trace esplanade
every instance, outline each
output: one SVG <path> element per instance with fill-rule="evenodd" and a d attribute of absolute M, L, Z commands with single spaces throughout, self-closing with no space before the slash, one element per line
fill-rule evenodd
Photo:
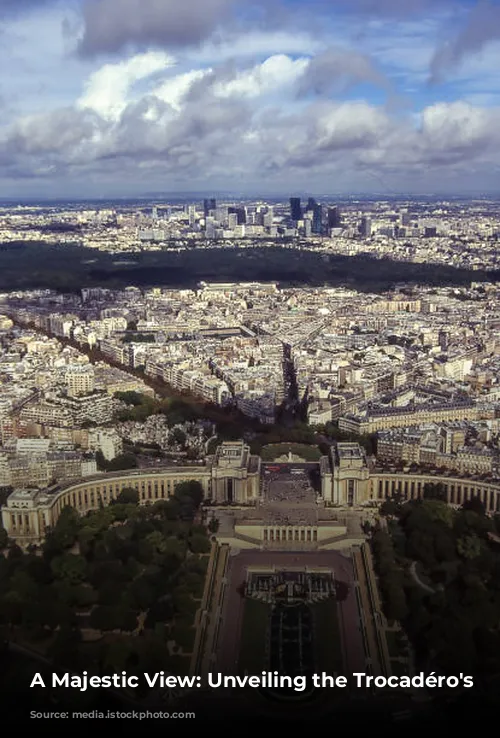
<path fill-rule="evenodd" d="M 112 503 L 124 489 L 131 488 L 137 491 L 141 504 L 150 504 L 170 497 L 179 483 L 198 480 L 203 489 L 205 502 L 210 505 L 250 508 L 259 506 L 263 494 L 265 467 L 259 456 L 251 454 L 248 446 L 243 441 L 222 443 L 214 455 L 208 457 L 203 465 L 181 466 L 108 473 L 88 477 L 78 482 L 34 490 L 14 490 L 2 508 L 2 523 L 9 537 L 24 546 L 41 542 L 49 529 L 55 525 L 62 510 L 69 505 L 82 515 Z M 425 485 L 441 483 L 448 503 L 459 505 L 472 497 L 479 497 L 489 513 L 500 511 L 500 482 L 486 481 L 426 473 L 406 473 L 379 469 L 373 460 L 368 459 L 362 447 L 355 443 L 338 443 L 314 466 L 319 467 L 321 486 L 317 493 L 317 504 L 324 507 L 352 508 L 371 505 L 400 493 L 405 499 L 416 499 L 422 497 Z"/>

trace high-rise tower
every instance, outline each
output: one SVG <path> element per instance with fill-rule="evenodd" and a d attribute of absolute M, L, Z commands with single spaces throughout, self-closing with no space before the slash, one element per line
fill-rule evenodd
<path fill-rule="evenodd" d="M 211 211 L 215 211 L 216 209 L 216 200 L 212 198 L 210 199 L 204 199 L 204 216 L 206 219 L 209 215 Z"/>
<path fill-rule="evenodd" d="M 300 198 L 292 197 L 290 200 L 290 211 L 291 219 L 295 221 L 301 220 L 303 215 L 302 213 L 301 200 Z"/>

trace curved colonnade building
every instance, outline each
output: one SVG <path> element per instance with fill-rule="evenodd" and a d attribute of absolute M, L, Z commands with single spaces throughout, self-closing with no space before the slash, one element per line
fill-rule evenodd
<path fill-rule="evenodd" d="M 222 443 L 214 456 L 208 457 L 204 466 L 173 467 L 101 474 L 75 483 L 54 486 L 44 490 L 17 490 L 11 494 L 2 509 L 2 522 L 8 536 L 22 546 L 41 543 L 49 529 L 54 527 L 62 510 L 67 506 L 73 507 L 82 515 L 111 503 L 125 488 L 133 488 L 139 493 L 140 504 L 151 504 L 158 500 L 170 498 L 179 483 L 196 480 L 202 485 L 206 502 L 213 505 L 230 506 L 233 510 L 259 508 L 262 500 L 263 480 L 266 468 L 259 456 L 252 455 L 248 446 L 243 441 Z M 319 463 L 321 486 L 317 502 L 318 508 L 333 514 L 332 508 L 346 509 L 372 505 L 398 493 L 406 499 L 417 499 L 423 495 L 424 486 L 429 483 L 442 483 L 448 503 L 459 505 L 472 497 L 479 497 L 489 513 L 500 512 L 500 483 L 458 477 L 388 471 L 371 466 L 362 448 L 356 443 L 339 443 L 332 449 L 329 457 L 322 457 Z M 314 543 L 319 541 L 318 534 L 305 532 L 300 538 L 285 531 L 286 525 L 277 523 L 272 541 L 300 541 Z M 271 541 L 262 522 L 261 541 Z"/>

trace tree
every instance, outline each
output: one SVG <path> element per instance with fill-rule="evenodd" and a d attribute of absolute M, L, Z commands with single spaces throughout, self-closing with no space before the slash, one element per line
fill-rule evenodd
<path fill-rule="evenodd" d="M 133 652 L 131 644 L 125 639 L 114 641 L 112 641 L 105 650 L 104 663 L 103 665 L 105 672 L 117 673 L 126 670 L 129 660 Z"/>
<path fill-rule="evenodd" d="M 365 520 L 361 525 L 364 534 L 367 536 L 371 534 L 373 529 L 372 523 L 368 520 Z"/>
<path fill-rule="evenodd" d="M 189 538 L 189 544 L 190 550 L 194 553 L 201 554 L 210 552 L 210 543 L 207 537 L 199 534 L 195 534 Z"/>
<path fill-rule="evenodd" d="M 172 601 L 170 596 L 165 596 L 160 600 L 156 601 L 151 607 L 148 612 L 144 627 L 150 629 L 155 627 L 159 623 L 163 624 L 170 622 L 173 617 L 174 613 Z"/>
<path fill-rule="evenodd" d="M 172 432 L 172 440 L 175 445 L 184 446 L 186 442 L 187 438 L 186 433 L 182 429 L 178 428 L 174 428 Z"/>
<path fill-rule="evenodd" d="M 29 574 L 20 568 L 17 568 L 11 578 L 10 585 L 11 592 L 17 593 L 22 601 L 36 601 L 39 590 L 39 587 Z"/>
<path fill-rule="evenodd" d="M 184 579 L 184 584 L 191 593 L 195 598 L 201 598 L 203 593 L 204 587 L 204 577 L 198 574 L 194 573 L 188 573 Z"/>
<path fill-rule="evenodd" d="M 457 551 L 463 558 L 471 560 L 476 558 L 480 555 L 481 547 L 480 539 L 474 534 L 470 535 L 466 535 L 458 539 L 457 544 Z"/>
<path fill-rule="evenodd" d="M 176 644 L 182 648 L 183 652 L 187 653 L 191 652 L 194 644 L 195 632 L 194 628 L 185 624 L 179 624 L 174 627 L 172 634 L 172 638 L 176 643 Z"/>
<path fill-rule="evenodd" d="M 9 562 L 20 562 L 24 557 L 24 553 L 20 546 L 14 544 L 9 547 L 7 553 L 7 558 Z"/>
<path fill-rule="evenodd" d="M 116 504 L 124 504 L 139 505 L 139 493 L 135 488 L 131 487 L 127 487 L 122 489 L 115 501 Z"/>
<path fill-rule="evenodd" d="M 88 526 L 87 526 L 81 530 L 78 535 L 78 541 L 80 553 L 88 559 L 91 555 L 96 538 L 97 534 L 97 530 Z"/>
<path fill-rule="evenodd" d="M 420 529 L 412 531 L 407 541 L 406 551 L 409 558 L 422 562 L 424 566 L 430 568 L 436 564 L 436 560 L 434 550 L 434 540 L 432 534 L 425 530 Z"/>
<path fill-rule="evenodd" d="M 90 627 L 100 631 L 120 630 L 121 621 L 115 608 L 103 606 L 97 606 L 92 610 L 90 618 Z"/>
<path fill-rule="evenodd" d="M 467 511 L 471 511 L 481 516 L 485 516 L 486 512 L 486 506 L 478 496 L 474 496 L 465 501 L 462 506 L 462 510 Z"/>
<path fill-rule="evenodd" d="M 176 614 L 187 618 L 191 623 L 191 620 L 198 607 L 198 603 L 193 598 L 188 589 L 181 587 L 177 587 L 173 593 L 173 603 Z"/>
<path fill-rule="evenodd" d="M 389 620 L 396 620 L 401 621 L 406 617 L 407 613 L 406 601 L 403 589 L 397 586 L 390 586 L 386 593 L 386 614 Z"/>
<path fill-rule="evenodd" d="M 87 571 L 87 562 L 82 556 L 66 553 L 53 559 L 51 563 L 51 567 L 55 577 L 69 582 L 74 584 L 84 581 Z"/>
<path fill-rule="evenodd" d="M 36 555 L 32 555 L 25 558 L 24 565 L 25 570 L 37 584 L 45 585 L 50 584 L 53 580 L 53 574 L 49 563 L 42 558 Z"/>
<path fill-rule="evenodd" d="M 390 516 L 396 516 L 399 510 L 399 506 L 396 500 L 392 499 L 386 499 L 380 507 L 380 514 L 385 517 Z"/>
<path fill-rule="evenodd" d="M 54 641 L 49 650 L 49 655 L 53 660 L 55 664 L 73 669 L 77 669 L 80 661 L 79 646 L 82 639 L 80 630 L 76 628 L 64 625 L 58 630 Z"/>
<path fill-rule="evenodd" d="M 490 518 L 486 516 L 470 510 L 461 510 L 456 514 L 455 519 L 454 529 L 458 537 L 471 533 L 483 537 L 493 529 L 493 524 Z"/>
<path fill-rule="evenodd" d="M 82 524 L 81 518 L 76 510 L 70 506 L 66 506 L 62 510 L 54 529 L 47 537 L 43 548 L 45 555 L 51 557 L 74 545 L 77 539 L 78 533 Z"/>
<path fill-rule="evenodd" d="M 127 572 L 121 561 L 107 559 L 93 562 L 90 567 L 89 580 L 95 587 L 101 589 L 101 587 L 109 585 L 111 583 L 123 583 L 128 579 Z"/>
<path fill-rule="evenodd" d="M 424 499 L 446 500 L 446 494 L 444 486 L 442 483 L 425 483 L 423 490 L 423 495 Z"/>
<path fill-rule="evenodd" d="M 72 588 L 73 600 L 75 607 L 79 610 L 86 610 L 97 602 L 97 592 L 89 586 L 82 584 Z"/>
<path fill-rule="evenodd" d="M 106 463 L 106 470 L 111 471 L 115 471 L 126 470 L 130 469 L 137 468 L 138 464 L 137 459 L 134 454 L 128 453 L 124 453 L 117 456 L 113 459 Z"/>
<path fill-rule="evenodd" d="M 8 541 L 8 536 L 7 532 L 4 528 L 0 526 L 0 551 L 5 549 L 6 547 L 7 549 Z"/>
<path fill-rule="evenodd" d="M 147 577 L 143 576 L 131 583 L 127 590 L 127 596 L 132 607 L 142 611 L 147 611 L 152 606 L 156 599 L 156 595 L 153 587 Z"/>
<path fill-rule="evenodd" d="M 176 499 L 182 501 L 182 498 L 187 497 L 191 499 L 196 509 L 200 506 L 204 498 L 204 493 L 202 485 L 199 482 L 192 480 L 193 481 L 183 482 L 176 486 L 174 495 Z"/>
<path fill-rule="evenodd" d="M 168 539 L 160 531 L 154 531 L 147 536 L 146 540 L 157 552 L 161 553 L 165 553 L 169 550 Z"/>
<path fill-rule="evenodd" d="M 434 540 L 435 555 L 439 562 L 453 562 L 456 558 L 456 552 L 454 540 L 452 533 L 448 530 L 443 530 L 436 533 Z"/>
<path fill-rule="evenodd" d="M 119 629 L 124 632 L 128 632 L 129 633 L 137 629 L 137 614 L 129 609 L 122 608 L 118 608 L 116 614 L 119 625 Z"/>
<path fill-rule="evenodd" d="M 115 398 L 123 402 L 128 405 L 136 407 L 140 406 L 143 402 L 145 396 L 137 392 L 133 391 L 127 391 L 123 392 L 116 392 L 114 395 Z"/>
<path fill-rule="evenodd" d="M 453 509 L 445 502 L 438 499 L 424 499 L 421 503 L 421 509 L 425 511 L 431 521 L 441 522 L 449 528 L 453 526 L 454 513 Z"/>
<path fill-rule="evenodd" d="M 98 604 L 102 606 L 112 606 L 119 601 L 123 594 L 123 583 L 115 581 L 106 580 L 100 585 L 98 592 Z"/>
<path fill-rule="evenodd" d="M 213 534 L 215 534 L 219 531 L 220 524 L 218 519 L 214 517 L 212 517 L 209 522 L 208 527 L 209 532 Z"/>

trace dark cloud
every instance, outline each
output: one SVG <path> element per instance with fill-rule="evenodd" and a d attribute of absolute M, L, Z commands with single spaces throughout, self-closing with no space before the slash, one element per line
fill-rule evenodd
<path fill-rule="evenodd" d="M 487 43 L 500 39 L 500 5 L 485 1 L 480 3 L 471 10 L 465 26 L 458 36 L 437 50 L 431 63 L 431 72 L 430 81 L 437 84 L 446 73 L 457 67 L 465 57 L 481 50 Z"/>
<path fill-rule="evenodd" d="M 26 154 L 34 156 L 46 154 L 65 154 L 78 148 L 81 143 L 93 137 L 99 130 L 103 130 L 101 119 L 94 113 L 88 110 L 82 111 L 69 107 L 56 110 L 47 114 L 22 120 L 15 125 L 10 133 L 9 144 L 12 150 L 20 154 Z"/>
<path fill-rule="evenodd" d="M 417 14 L 440 5 L 449 4 L 450 0 L 310 0 L 306 3 L 291 4 L 285 0 L 83 0 L 83 34 L 79 47 L 80 53 L 85 56 L 119 52 L 130 47 L 141 50 L 153 46 L 175 48 L 196 44 L 213 35 L 219 26 L 246 31 L 250 28 L 272 29 L 293 27 L 299 19 L 303 28 L 315 29 L 321 34 L 325 19 L 338 13 L 360 14 L 372 17 L 406 17 Z M 34 4 L 37 0 L 23 0 Z M 14 5 L 14 0 L 6 0 L 10 4 Z"/>
<path fill-rule="evenodd" d="M 146 48 L 153 46 L 170 47 L 180 47 L 198 43 L 210 35 L 229 11 L 234 0 L 86 0 L 83 9 L 84 32 L 79 49 L 81 54 L 89 56 L 102 53 L 115 53 L 129 47 Z"/>
<path fill-rule="evenodd" d="M 453 167 L 457 173 L 457 181 L 475 166 L 486 173 L 500 164 L 500 112 L 490 109 L 483 110 L 464 103 L 442 103 L 426 108 L 417 127 L 409 117 L 391 116 L 388 111 L 362 102 L 319 101 L 287 110 L 279 107 L 271 108 L 235 96 L 221 97 L 216 92 L 221 77 L 216 73 L 196 83 L 179 108 L 173 107 L 150 93 L 129 104 L 118 117 L 105 120 L 89 109 L 66 108 L 20 120 L 8 130 L 0 146 L 0 159 L 5 177 L 16 179 L 40 178 L 57 183 L 66 177 L 81 178 L 82 182 L 148 182 L 159 176 L 173 182 L 183 178 L 191 183 L 216 178 L 229 183 L 239 178 L 246 182 L 266 182 L 271 178 L 287 183 L 295 177 L 317 182 L 340 173 L 354 176 L 361 171 L 410 177 L 415 172 L 425 172 L 437 180 Z M 224 81 L 230 72 L 224 67 Z"/>
<path fill-rule="evenodd" d="M 388 87 L 388 81 L 384 75 L 375 69 L 369 57 L 359 53 L 343 49 L 330 48 L 313 58 L 298 83 L 298 92 L 299 96 L 307 95 L 311 93 L 318 95 L 326 95 L 344 90 L 356 84 L 367 82 L 383 87 Z"/>

